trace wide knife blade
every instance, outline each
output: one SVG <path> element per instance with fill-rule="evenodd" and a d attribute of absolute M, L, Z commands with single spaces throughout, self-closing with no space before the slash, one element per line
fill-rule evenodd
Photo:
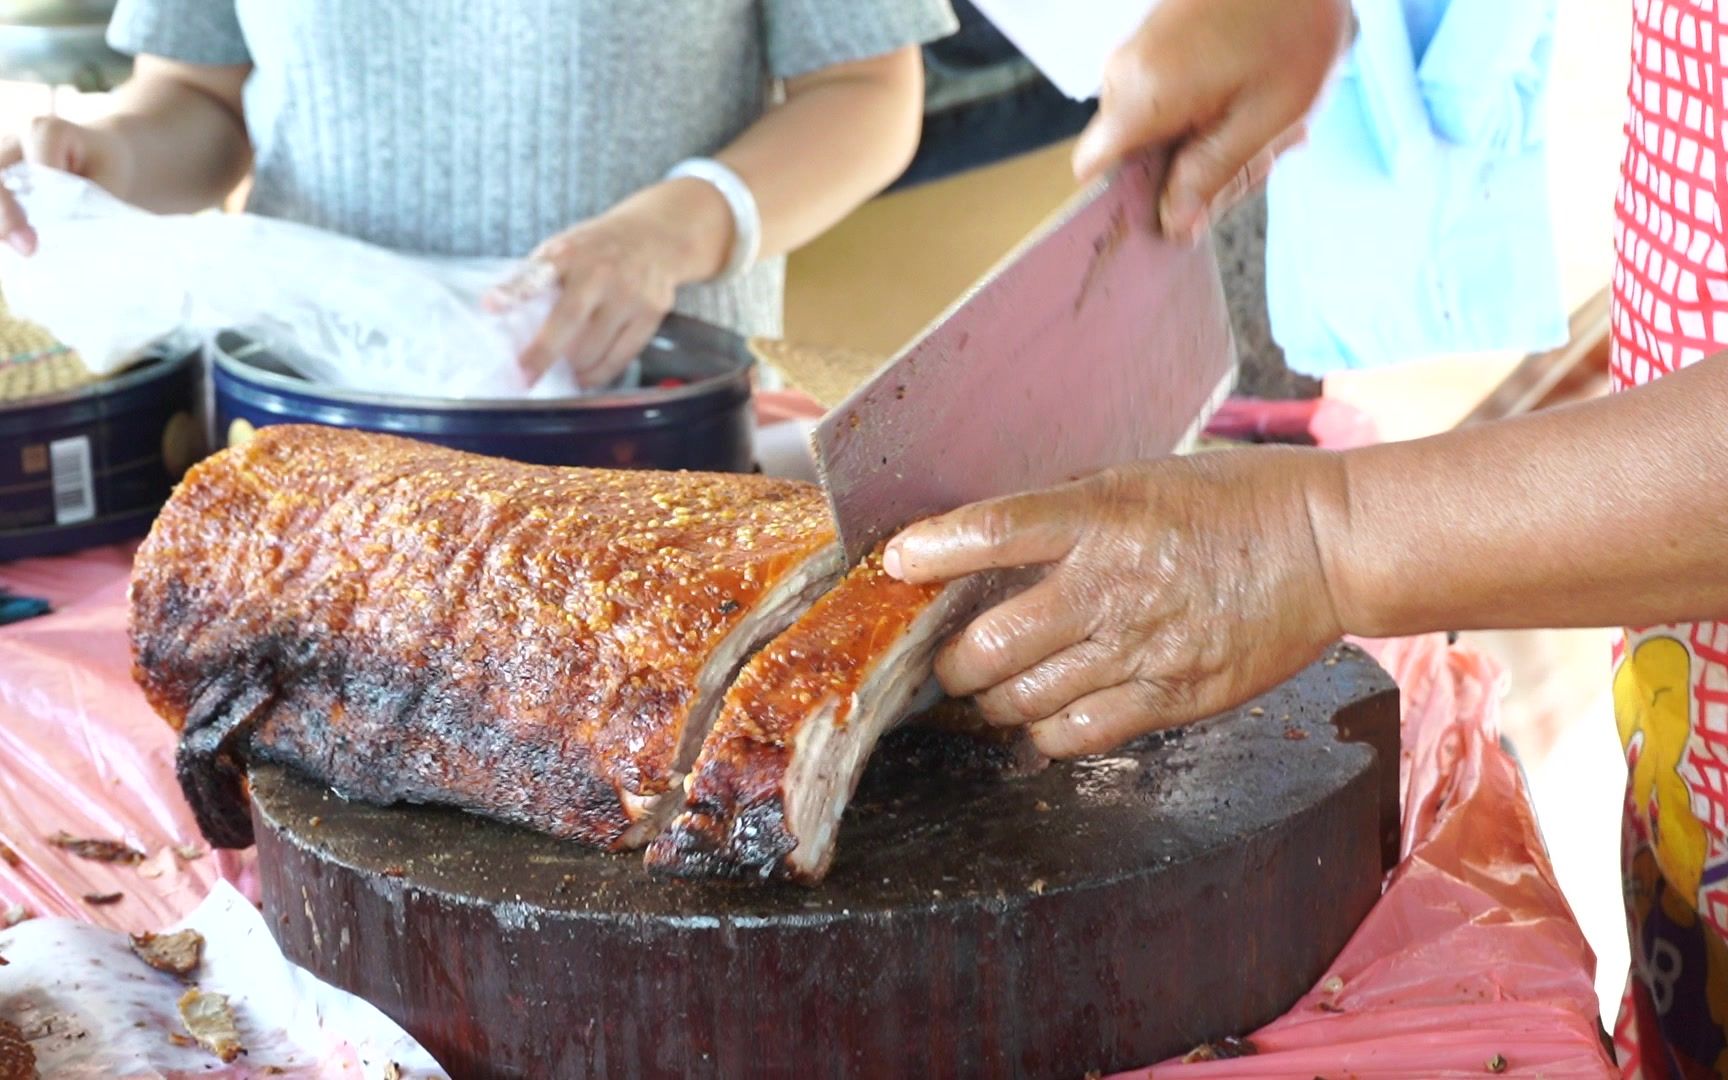
<path fill-rule="evenodd" d="M 1136 162 L 1075 197 L 903 351 L 823 419 L 811 436 L 814 456 L 849 562 L 854 563 L 895 531 L 916 520 L 983 499 L 1037 489 L 1114 465 L 1168 454 L 1199 428 L 1229 388 L 1235 369 L 1235 348 L 1216 260 L 1208 241 L 1192 249 L 1162 238 L 1156 226 L 1155 207 L 1165 161 L 1161 156 Z"/>

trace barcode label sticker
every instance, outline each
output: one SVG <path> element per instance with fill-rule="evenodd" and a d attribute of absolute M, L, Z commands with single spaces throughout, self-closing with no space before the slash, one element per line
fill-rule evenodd
<path fill-rule="evenodd" d="M 96 510 L 90 442 L 86 435 L 52 442 L 49 447 L 52 487 L 56 525 L 68 525 L 88 521 L 95 517 Z"/>

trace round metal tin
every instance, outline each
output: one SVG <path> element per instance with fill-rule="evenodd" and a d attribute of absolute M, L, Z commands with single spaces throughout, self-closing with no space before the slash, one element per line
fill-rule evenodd
<path fill-rule="evenodd" d="M 59 554 L 144 536 L 180 476 L 209 450 L 202 425 L 196 420 L 200 370 L 197 351 L 179 351 L 150 358 L 128 372 L 71 391 L 0 405 L 0 561 Z"/>
<path fill-rule="evenodd" d="M 736 334 L 673 315 L 643 353 L 641 388 L 597 393 L 574 399 L 454 400 L 354 392 L 312 383 L 296 375 L 290 351 L 266 348 L 239 331 L 218 335 L 212 363 L 217 440 L 233 446 L 258 427 L 286 423 L 315 423 L 399 435 L 465 451 L 538 464 L 577 466 L 744 472 L 754 468 L 749 349 Z"/>

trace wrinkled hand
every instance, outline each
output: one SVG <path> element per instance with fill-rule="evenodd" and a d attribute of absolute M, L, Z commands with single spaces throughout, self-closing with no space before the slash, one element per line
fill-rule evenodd
<path fill-rule="evenodd" d="M 1349 0 L 1164 0 L 1109 60 L 1102 87 L 1099 112 L 1082 136 L 1074 156 L 1075 171 L 1088 181 L 1139 150 L 1156 144 L 1176 143 L 1159 211 L 1164 233 L 1191 242 L 1206 225 L 1265 179 L 1277 154 L 1301 139 L 1304 118 L 1346 42 L 1351 19 Z"/>
<path fill-rule="evenodd" d="M 1028 726 L 1040 749 L 1054 758 L 1104 751 L 1141 734 L 1214 715 L 1276 685 L 1314 659 L 1343 633 L 1322 558 L 1343 501 L 1341 465 L 1325 452 L 1265 448 L 1168 459 L 1109 471 L 1051 490 L 985 502 L 910 527 L 889 543 L 888 571 L 913 582 L 947 580 L 991 568 L 1048 565 L 1041 582 L 981 615 L 939 654 L 936 672 L 950 696 L 974 695 L 991 723 Z"/>
<path fill-rule="evenodd" d="M 41 117 L 34 119 L 24 137 L 13 136 L 0 140 L 0 170 L 25 160 L 86 178 L 111 191 L 115 191 L 127 167 L 122 143 L 110 131 L 82 126 L 57 117 Z M 38 238 L 19 203 L 9 191 L 0 186 L 0 238 L 23 255 L 33 254 L 38 244 Z"/>
<path fill-rule="evenodd" d="M 550 285 L 559 289 L 559 296 L 545 324 L 519 360 L 531 383 L 559 362 L 568 363 L 581 387 L 602 387 L 614 381 L 649 342 L 673 305 L 677 286 L 690 279 L 688 244 L 678 225 L 633 207 L 622 206 L 553 237 L 536 250 L 525 274 L 493 291 L 486 303 L 494 311 L 537 295 Z"/>

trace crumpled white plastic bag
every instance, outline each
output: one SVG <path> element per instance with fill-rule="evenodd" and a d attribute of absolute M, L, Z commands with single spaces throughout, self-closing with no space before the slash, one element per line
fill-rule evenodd
<path fill-rule="evenodd" d="M 205 939 L 203 962 L 191 979 L 203 991 L 228 997 L 246 1053 L 228 1066 L 200 1047 L 178 1045 L 169 1035 L 186 1035 L 176 1004 L 188 985 L 148 967 L 132 953 L 126 934 L 64 919 L 31 920 L 0 933 L 0 1016 L 21 1027 L 37 1056 L 40 1075 L 58 1080 L 176 1080 L 183 1077 L 273 1077 L 429 1080 L 448 1077 L 426 1051 L 372 1005 L 321 982 L 283 957 L 259 912 L 226 882 L 218 882 L 201 906 L 176 927 L 197 929 Z"/>
<path fill-rule="evenodd" d="M 290 352 L 295 367 L 316 383 L 358 391 L 451 399 L 576 396 L 581 391 L 567 369 L 558 366 L 531 387 L 516 360 L 546 318 L 556 297 L 552 289 L 497 315 L 481 308 L 484 291 L 518 273 L 522 260 L 414 257 L 297 223 L 245 214 L 156 215 L 129 205 L 80 177 L 26 163 L 8 168 L 0 178 L 19 200 L 39 237 L 38 251 L 27 258 L 0 244 L 0 285 L 14 314 L 43 326 L 80 354 L 92 371 L 106 375 L 127 365 L 172 331 L 191 331 L 207 337 L 225 329 L 240 329 L 266 344 Z"/>

